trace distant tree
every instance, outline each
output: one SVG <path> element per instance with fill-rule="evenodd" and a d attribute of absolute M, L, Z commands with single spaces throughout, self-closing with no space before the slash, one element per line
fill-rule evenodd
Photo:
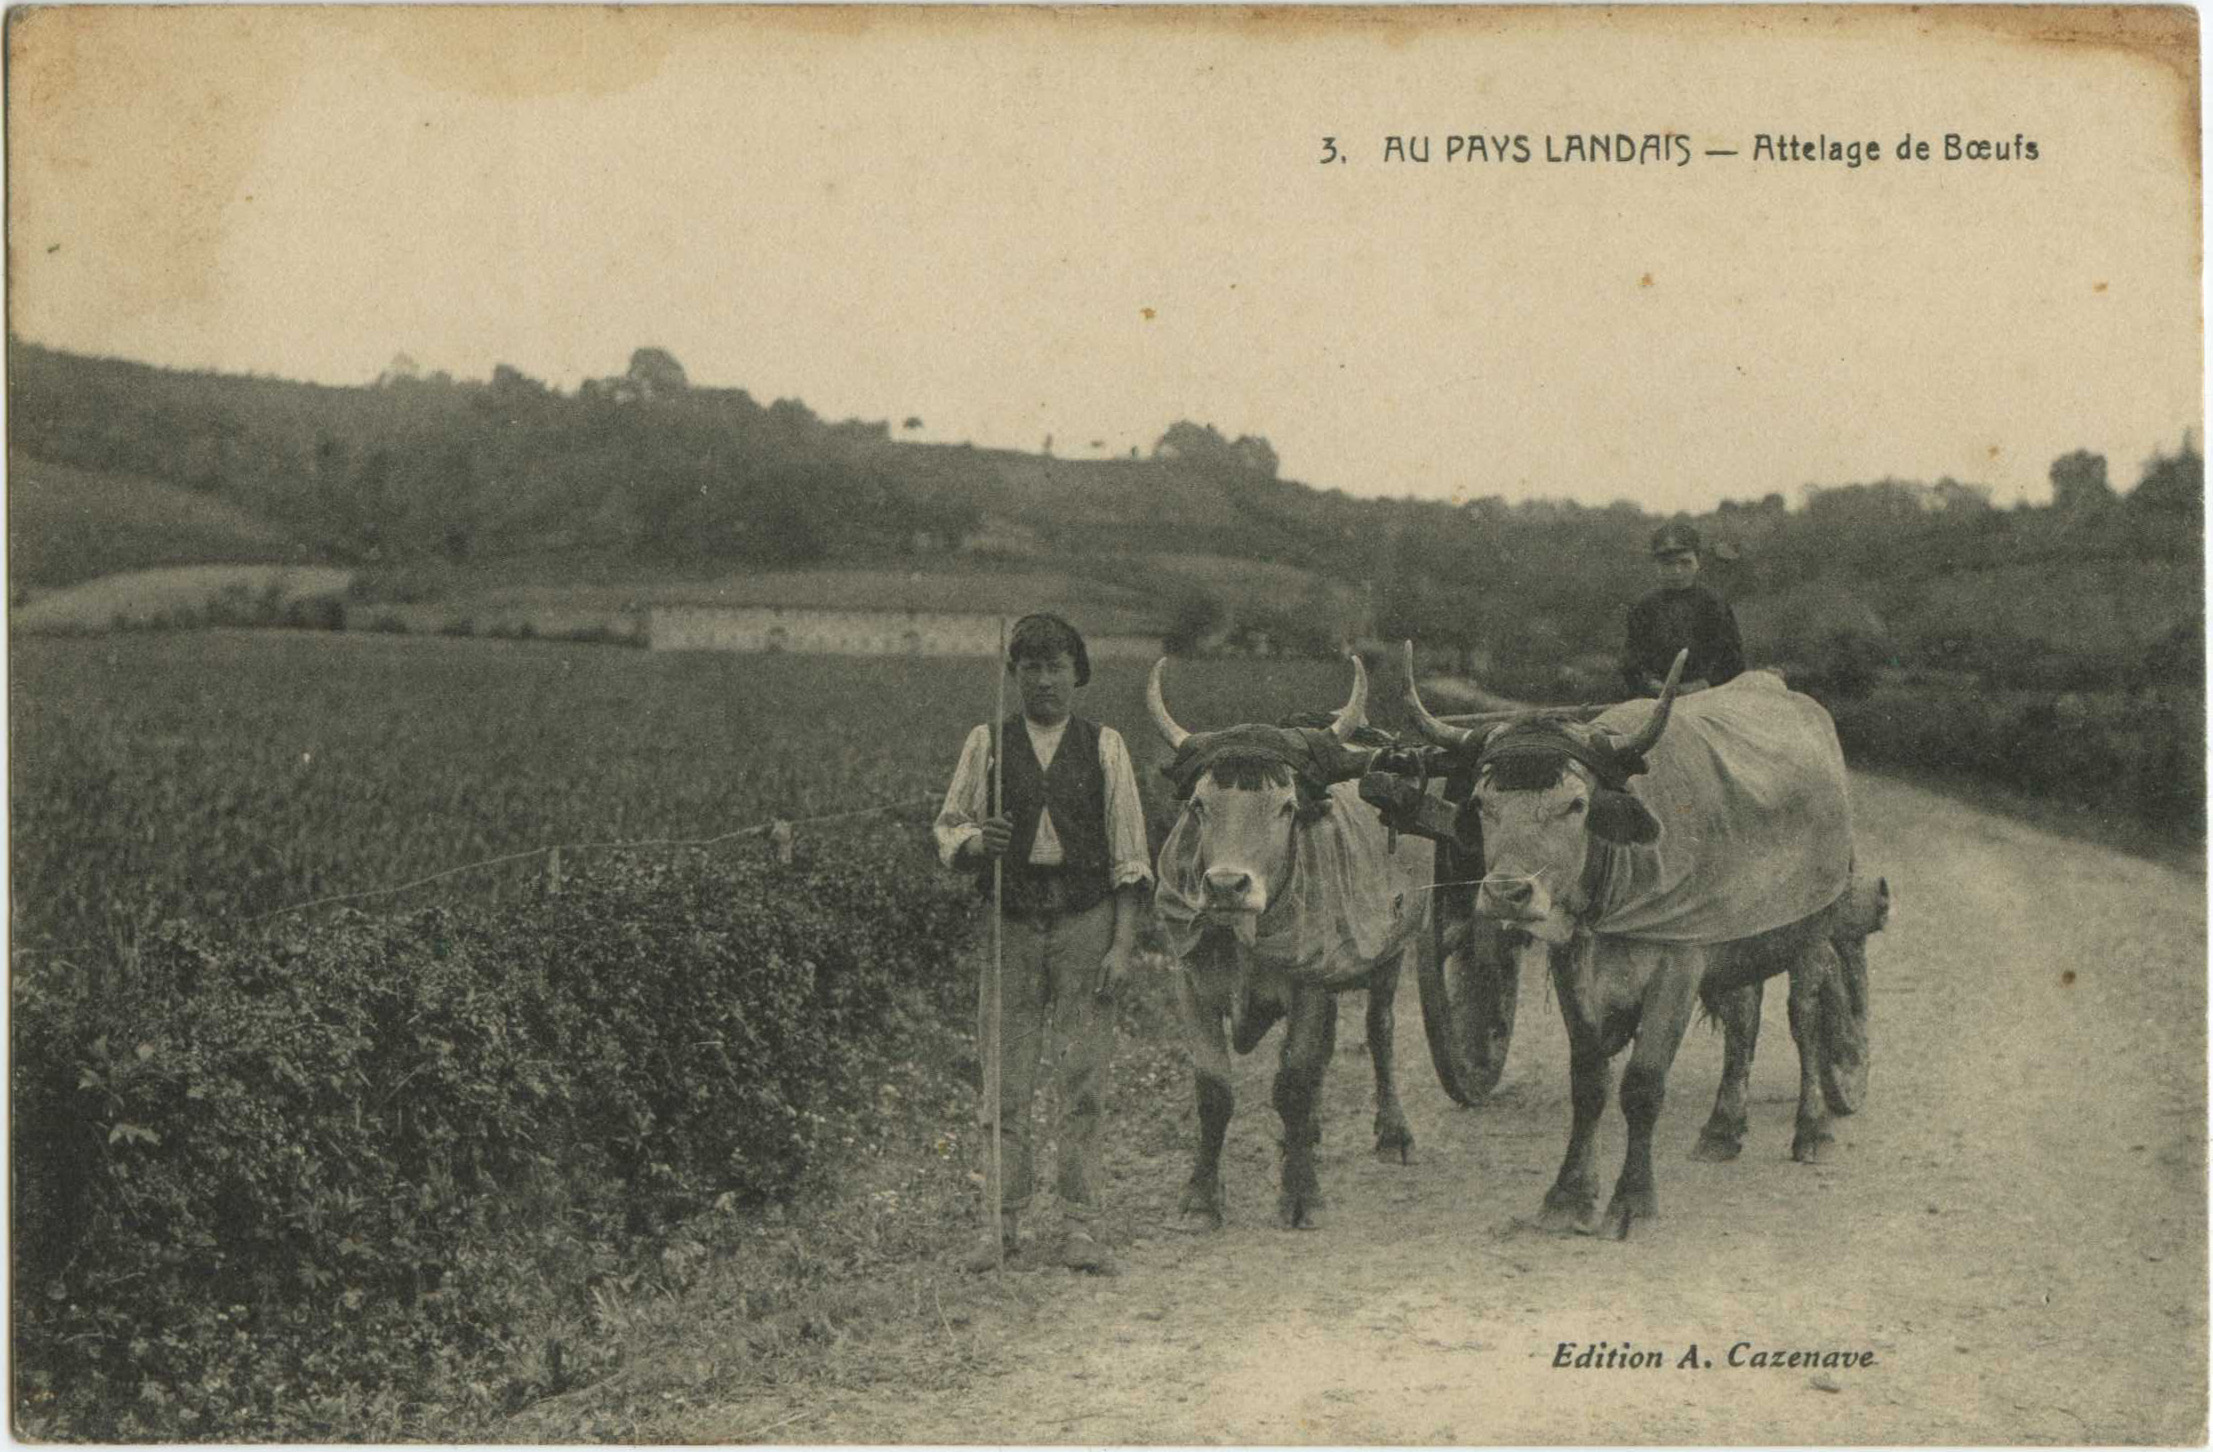
<path fill-rule="evenodd" d="M 546 384 L 505 363 L 494 365 L 490 381 L 490 390 L 497 395 L 519 395 L 542 396 L 550 392 Z"/>
<path fill-rule="evenodd" d="M 2054 495 L 2054 506 L 2063 511 L 2076 511 L 2098 508 L 2113 501 L 2115 496 L 2107 480 L 2106 460 L 2102 455 L 2079 449 L 2055 460 L 2050 468 L 2049 475 Z"/>
<path fill-rule="evenodd" d="M 1182 592 L 1173 604 L 1170 624 L 1162 643 L 1170 654 L 1181 655 L 1190 654 L 1221 629 L 1227 620 L 1227 611 L 1222 600 L 1210 591 L 1194 587 Z"/>
<path fill-rule="evenodd" d="M 1276 477 L 1279 465 L 1278 455 L 1266 439 L 1258 436 L 1245 435 L 1238 438 L 1232 446 L 1233 455 L 1246 470 L 1270 478 Z"/>
<path fill-rule="evenodd" d="M 1991 491 L 1988 486 L 1964 484 L 1947 476 L 1939 479 L 1933 488 L 1935 499 L 1940 509 L 1949 514 L 1962 515 L 1978 515 L 1989 512 Z"/>
<path fill-rule="evenodd" d="M 652 399 L 680 395 L 688 390 L 688 379 L 682 366 L 667 350 L 656 347 L 640 347 L 632 353 L 625 377 L 639 398 Z"/>
<path fill-rule="evenodd" d="M 924 421 L 918 416 L 909 415 L 902 424 L 903 429 L 909 431 L 924 429 Z"/>
<path fill-rule="evenodd" d="M 2203 457 L 2196 447 L 2193 439 L 2186 431 L 2180 449 L 2175 455 L 2157 454 L 2146 466 L 2140 481 L 2128 498 L 2136 507 L 2183 515 L 2195 514 L 2203 508 Z"/>
<path fill-rule="evenodd" d="M 1265 438 L 1246 434 L 1232 442 L 1211 424 L 1200 425 L 1181 419 L 1169 427 L 1155 444 L 1154 457 L 1181 461 L 1210 471 L 1255 474 L 1270 478 L 1276 477 L 1279 457 Z"/>
<path fill-rule="evenodd" d="M 781 398 L 772 402 L 766 412 L 769 421 L 794 436 L 810 433 L 818 427 L 819 419 L 801 400 L 794 398 Z"/>
<path fill-rule="evenodd" d="M 1156 442 L 1153 452 L 1156 458 L 1196 461 L 1216 455 L 1227 445 L 1222 436 L 1212 425 L 1199 425 L 1183 419 L 1170 426 Z"/>

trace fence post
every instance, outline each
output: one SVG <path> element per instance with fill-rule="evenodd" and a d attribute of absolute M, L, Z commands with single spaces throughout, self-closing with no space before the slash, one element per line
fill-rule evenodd
<path fill-rule="evenodd" d="M 777 819 L 772 822 L 768 837 L 777 861 L 784 866 L 793 863 L 794 849 L 794 833 L 792 824 L 788 820 Z"/>
<path fill-rule="evenodd" d="M 559 895 L 562 886 L 561 849 L 557 846 L 550 849 L 548 859 L 546 888 L 548 895 Z"/>

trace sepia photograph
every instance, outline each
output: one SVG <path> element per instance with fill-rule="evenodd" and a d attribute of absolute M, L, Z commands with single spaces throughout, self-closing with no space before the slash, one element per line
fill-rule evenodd
<path fill-rule="evenodd" d="M 38 1443 L 1479 1446 L 2204 1445 L 2208 1436 L 2205 393 L 2200 17 L 2187 6 L 337 5 L 18 5 L 5 23 L 9 1430 Z"/>

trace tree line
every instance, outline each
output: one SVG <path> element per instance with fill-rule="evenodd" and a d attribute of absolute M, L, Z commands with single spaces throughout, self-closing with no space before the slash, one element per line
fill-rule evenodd
<path fill-rule="evenodd" d="M 336 388 L 85 358 L 11 340 L 12 445 L 54 462 L 144 476 L 228 500 L 270 519 L 337 564 L 476 563 L 525 554 L 696 568 L 877 559 L 951 550 L 978 537 L 991 513 L 1012 513 L 1069 567 L 1130 577 L 1131 562 L 1157 550 L 1209 553 L 1299 567 L 1316 581 L 1303 597 L 1262 602 L 1231 587 L 1180 583 L 1158 589 L 1177 647 L 1266 640 L 1271 649 L 1329 654 L 1357 635 L 1416 638 L 1449 663 L 1487 666 L 1531 690 L 1578 688 L 1558 667 L 1615 649 L 1623 607 L 1650 586 L 1645 544 L 1658 518 L 1631 501 L 1358 499 L 1284 479 L 1269 441 L 1182 419 L 1168 425 L 1146 460 L 1077 462 L 895 441 L 888 422 L 826 421 L 794 397 L 762 404 L 743 389 L 699 386 L 666 349 L 639 347 L 622 373 L 587 380 L 567 395 L 503 363 L 485 380 L 456 380 L 397 358 L 373 386 Z M 2148 669 L 2139 638 L 2057 642 L 1980 613 L 1946 583 L 2040 570 L 2039 589 L 2074 592 L 2089 578 L 2168 564 L 2172 580 L 2195 581 L 2202 549 L 2203 457 L 2187 434 L 2119 493 L 2101 456 L 2079 449 L 2052 462 L 2052 503 L 2001 509 L 1974 483 L 1883 478 L 1725 502 L 1697 518 L 1711 543 L 1705 580 L 1756 615 L 1765 603 L 1777 650 L 1847 689 L 1884 667 L 1922 666 L 2029 678 L 2059 658 L 2088 685 L 2121 684 Z M 2194 588 L 2128 606 L 2173 623 L 2166 654 L 2187 658 L 2198 631 Z M 1006 482 L 1015 463 L 1046 469 L 1043 488 L 1025 491 Z"/>

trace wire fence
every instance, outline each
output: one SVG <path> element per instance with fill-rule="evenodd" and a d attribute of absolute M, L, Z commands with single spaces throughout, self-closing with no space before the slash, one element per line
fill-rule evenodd
<path fill-rule="evenodd" d="M 933 796 L 906 798 L 847 811 L 796 819 L 778 817 L 710 837 L 695 839 L 648 839 L 550 844 L 456 865 L 400 884 L 314 898 L 239 919 L 242 924 L 254 924 L 316 908 L 393 896 L 476 870 L 545 857 L 557 879 L 562 853 L 623 852 L 670 849 L 705 849 L 748 837 L 766 836 L 784 861 L 789 861 L 796 833 L 801 829 L 936 805 L 940 799 Z M 90 951 L 97 945 L 80 944 L 36 947 L 11 948 L 11 956 L 47 956 Z"/>

